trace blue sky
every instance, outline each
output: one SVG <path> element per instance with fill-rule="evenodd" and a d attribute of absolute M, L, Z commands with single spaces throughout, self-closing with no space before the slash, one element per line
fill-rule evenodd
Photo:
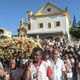
<path fill-rule="evenodd" d="M 74 15 L 76 16 L 76 20 L 79 21 L 80 19 L 80 0 L 0 0 L 0 27 L 4 28 L 11 31 L 13 35 L 16 35 L 17 33 L 17 29 L 19 25 L 21 19 L 22 17 L 25 21 L 26 19 L 26 11 L 30 10 L 34 13 L 35 13 L 43 6 L 48 2 L 50 2 L 55 5 L 64 10 L 67 5 L 69 13 L 71 20 L 72 23 Z"/>

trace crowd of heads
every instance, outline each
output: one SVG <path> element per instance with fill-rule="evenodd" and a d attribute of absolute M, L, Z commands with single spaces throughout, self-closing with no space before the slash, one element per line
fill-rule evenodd
<path fill-rule="evenodd" d="M 10 46 L 16 46 L 16 49 L 13 47 L 14 49 L 9 48 L 8 47 L 3 49 L 4 52 L 6 53 L 5 54 L 1 54 L 2 52 L 0 52 L 0 56 L 1 55 L 0 57 L 2 57 L 4 58 L 4 61 L 5 63 L 11 59 L 9 58 L 16 58 L 17 60 L 20 59 L 27 58 L 31 58 L 32 54 L 35 54 L 34 53 L 34 49 L 32 48 L 37 47 L 39 47 L 44 51 L 40 53 L 42 53 L 41 56 L 42 54 L 44 59 L 49 58 L 50 58 L 52 54 L 50 54 L 54 52 L 54 49 L 59 51 L 59 52 L 58 56 L 62 58 L 63 59 L 64 59 L 66 55 L 70 58 L 74 57 L 72 58 L 79 60 L 80 52 L 80 47 L 77 48 L 75 45 L 71 45 L 67 43 L 67 41 L 63 38 L 56 37 L 51 39 L 50 38 L 46 39 L 32 39 L 32 41 L 26 41 L 29 43 L 25 43 L 27 44 L 24 43 L 23 45 L 21 42 L 21 45 L 17 43 L 15 44 L 17 45 L 12 45 Z M 6 52 L 5 51 L 7 51 L 7 49 L 9 49 L 9 52 L 8 53 Z M 26 44 L 25 45 L 25 49 L 24 47 L 24 44 Z M 23 50 L 24 51 L 21 50 L 22 48 Z M 17 48 L 20 47 L 19 49 Z M 33 53 L 32 52 L 33 49 Z"/>
<path fill-rule="evenodd" d="M 26 69 L 26 68 L 28 64 L 29 63 L 25 63 L 29 60 L 32 60 L 34 62 L 39 62 L 37 61 L 42 60 L 46 61 L 51 58 L 56 60 L 57 58 L 61 58 L 64 62 L 65 64 L 65 60 L 70 59 L 72 62 L 72 66 L 73 64 L 76 68 L 77 62 L 80 62 L 80 45 L 78 48 L 74 45 L 72 45 L 68 44 L 66 40 L 63 38 L 59 39 L 61 38 L 54 38 L 52 39 L 37 39 L 39 40 L 32 39 L 32 41 L 28 41 L 28 42 L 27 44 L 23 43 L 20 44 L 22 45 L 19 44 L 18 43 L 16 48 L 18 48 L 18 44 L 20 47 L 18 51 L 17 50 L 17 49 L 14 51 L 12 52 L 11 50 L 8 54 L 8 56 L 1 54 L 0 55 L 0 60 L 3 64 L 3 65 L 5 68 L 8 67 L 14 68 L 15 66 L 20 67 L 24 69 Z M 20 49 L 22 49 L 24 44 L 25 44 L 25 50 L 21 52 L 20 51 L 19 53 Z M 3 49 L 5 50 L 8 48 Z M 32 46 L 35 45 L 34 47 Z M 36 44 L 33 44 L 34 43 Z M 75 71 L 76 73 L 76 70 Z"/>

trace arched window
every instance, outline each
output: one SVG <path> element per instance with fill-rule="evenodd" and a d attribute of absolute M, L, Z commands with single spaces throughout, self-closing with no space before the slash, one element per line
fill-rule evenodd
<path fill-rule="evenodd" d="M 49 30 L 51 27 L 51 23 L 49 21 L 48 26 Z"/>
<path fill-rule="evenodd" d="M 31 30 L 31 26 L 32 25 L 28 24 L 28 30 Z"/>

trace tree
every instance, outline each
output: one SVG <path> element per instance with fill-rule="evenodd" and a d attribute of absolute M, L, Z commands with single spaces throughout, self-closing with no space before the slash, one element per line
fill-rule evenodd
<path fill-rule="evenodd" d="M 75 28 L 76 28 L 76 17 L 74 15 L 73 23 L 72 27 Z"/>
<path fill-rule="evenodd" d="M 74 37 L 79 40 L 80 38 L 80 28 L 79 27 L 73 28 L 74 27 L 70 28 L 70 33 L 72 37 Z"/>
<path fill-rule="evenodd" d="M 80 22 L 79 20 L 76 26 L 76 27 L 80 28 Z"/>

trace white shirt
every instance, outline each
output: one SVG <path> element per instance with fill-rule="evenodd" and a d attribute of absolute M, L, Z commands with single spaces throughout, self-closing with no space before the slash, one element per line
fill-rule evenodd
<path fill-rule="evenodd" d="M 60 59 L 58 57 L 57 63 L 55 65 L 54 62 L 51 58 L 50 61 L 48 61 L 51 66 L 53 70 L 53 75 L 54 73 L 53 77 L 54 76 L 53 80 L 63 80 L 62 77 L 62 71 L 66 71 L 65 70 L 64 62 Z"/>
<path fill-rule="evenodd" d="M 3 69 L 3 66 L 1 62 L 0 63 L 0 69 Z"/>
<path fill-rule="evenodd" d="M 49 80 L 48 75 L 47 77 L 47 72 L 49 65 L 46 63 L 48 62 L 42 61 L 41 65 L 37 67 L 36 68 L 33 64 L 31 67 L 31 73 L 30 80 L 36 80 L 35 75 L 36 77 L 36 73 L 38 75 L 37 78 L 39 80 Z"/>

